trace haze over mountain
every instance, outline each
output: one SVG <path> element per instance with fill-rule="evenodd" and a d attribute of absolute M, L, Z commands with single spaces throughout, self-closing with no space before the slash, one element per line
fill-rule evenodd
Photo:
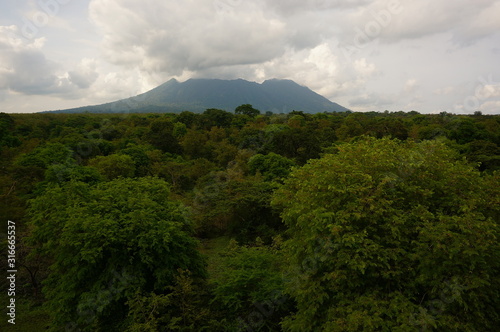
<path fill-rule="evenodd" d="M 274 113 L 285 113 L 295 110 L 311 113 L 324 112 L 340 112 L 349 110 L 344 107 L 333 102 L 309 89 L 290 80 L 281 80 L 275 79 L 267 80 L 262 83 L 250 82 L 242 79 L 232 80 L 210 79 L 190 79 L 184 82 L 180 82 L 175 79 L 171 80 L 147 92 L 134 97 L 100 105 L 88 106 L 70 109 L 54 111 L 52 112 L 76 113 L 81 112 L 104 113 L 139 112 L 179 112 L 183 111 L 202 112 L 210 108 L 215 108 L 233 112 L 238 105 L 249 104 L 263 112 L 270 111 Z"/>

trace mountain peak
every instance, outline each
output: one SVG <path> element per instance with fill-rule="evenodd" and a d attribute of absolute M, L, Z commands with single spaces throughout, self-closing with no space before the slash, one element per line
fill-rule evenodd
<path fill-rule="evenodd" d="M 173 78 L 161 85 L 141 95 L 140 101 L 135 100 L 132 104 L 121 101 L 100 105 L 77 108 L 57 112 L 175 112 L 186 111 L 201 112 L 210 108 L 215 108 L 233 112 L 238 105 L 249 104 L 263 112 L 270 111 L 277 113 L 286 113 L 294 110 L 298 110 L 310 113 L 325 112 L 338 112 L 347 111 L 347 109 L 329 100 L 307 88 L 289 79 L 270 79 L 261 83 L 251 82 L 240 78 L 231 80 L 204 78 L 189 79 L 181 83 Z"/>
<path fill-rule="evenodd" d="M 268 83 L 292 83 L 298 85 L 295 81 L 288 79 L 284 79 L 272 78 L 267 80 L 266 80 L 261 84 Z"/>

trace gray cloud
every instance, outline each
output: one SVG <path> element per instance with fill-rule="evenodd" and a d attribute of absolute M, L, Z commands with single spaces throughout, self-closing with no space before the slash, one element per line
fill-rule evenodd
<path fill-rule="evenodd" d="M 248 2 L 232 0 L 169 2 L 161 3 L 149 0 L 138 3 L 130 0 L 93 0 L 90 6 L 90 14 L 93 22 L 100 28 L 104 36 L 102 47 L 109 61 L 118 65 L 140 66 L 143 70 L 154 72 L 161 71 L 174 75 L 179 75 L 184 71 L 198 71 L 214 67 L 258 64 L 278 58 L 291 49 L 297 52 L 306 49 L 311 49 L 332 38 L 332 33 L 338 29 L 342 13 L 336 12 L 339 8 L 354 8 L 366 2 L 361 0 L 351 1 L 262 1 Z M 112 15 L 117 20 L 109 20 Z"/>
<path fill-rule="evenodd" d="M 312 49 L 325 42 L 337 40 L 346 45 L 356 45 L 357 40 L 365 44 L 375 39 L 394 43 L 406 39 L 415 39 L 441 33 L 450 33 L 457 43 L 469 43 L 499 31 L 497 20 L 490 19 L 490 24 L 480 18 L 490 16 L 500 8 L 496 0 L 482 0 L 472 3 L 466 0 L 436 2 L 429 0 L 416 1 L 402 0 L 359 0 L 345 1 L 335 0 L 277 1 L 263 0 L 252 2 L 233 0 L 162 2 L 150 0 L 139 2 L 128 0 L 93 0 L 90 5 L 90 17 L 103 33 L 103 50 L 108 60 L 115 64 L 132 67 L 138 67 L 145 72 L 154 73 L 163 72 L 168 75 L 179 76 L 186 72 L 209 71 L 213 68 L 260 64 L 280 58 L 290 50 L 297 52 Z"/>
<path fill-rule="evenodd" d="M 74 70 L 68 72 L 69 81 L 77 86 L 81 89 L 86 89 L 90 87 L 97 79 L 99 75 L 96 70 L 96 66 L 95 62 L 90 60 L 84 59 L 82 63 Z"/>
<path fill-rule="evenodd" d="M 56 95 L 65 96 L 69 98 L 75 98 L 75 91 L 79 89 L 86 89 L 96 80 L 97 76 L 95 69 L 88 66 L 84 63 L 79 65 L 76 69 L 66 73 L 61 65 L 48 59 L 44 54 L 43 50 L 45 39 L 41 38 L 33 40 L 28 40 L 20 37 L 18 28 L 14 26 L 0 26 L 0 90 L 8 90 L 27 95 Z"/>
<path fill-rule="evenodd" d="M 443 1 L 423 0 L 419 1 L 407 0 L 376 1 L 364 7 L 351 17 L 353 23 L 364 31 L 371 21 L 379 22 L 381 26 L 379 37 L 382 41 L 397 42 L 406 39 L 417 39 L 441 33 L 448 33 L 452 35 L 452 40 L 458 44 L 471 44 L 482 38 L 496 33 L 500 26 L 497 19 L 500 14 L 499 0 L 479 0 L 473 2 L 469 0 Z"/>
<path fill-rule="evenodd" d="M 183 80 L 192 77 L 239 78 L 260 81 L 274 77 L 292 79 L 348 107 L 361 110 L 369 106 L 402 108 L 416 103 L 411 94 L 424 93 L 421 103 L 423 108 L 434 110 L 433 101 L 442 109 L 451 108 L 465 98 L 455 88 L 459 82 L 475 82 L 477 75 L 499 75 L 495 52 L 500 36 L 500 0 L 419 1 L 407 0 L 254 0 L 188 0 L 181 2 L 149 0 L 90 0 L 88 11 L 76 10 L 70 16 L 62 17 L 69 6 L 60 11 L 60 26 L 73 26 L 75 38 L 82 38 L 83 52 L 64 49 L 69 56 L 65 59 L 56 51 L 65 41 L 54 27 L 41 30 L 38 40 L 26 41 L 6 37 L 5 33 L 10 27 L 0 29 L 0 90 L 9 98 L 8 90 L 27 95 L 53 95 L 62 99 L 81 98 L 83 104 L 96 103 L 130 96 L 151 88 L 173 77 Z M 495 104 L 489 99 L 480 99 L 488 108 Z M 28 17 L 33 13 L 23 12 Z"/>
<path fill-rule="evenodd" d="M 350 105 L 354 106 L 363 107 L 363 108 L 368 107 L 376 108 L 379 107 L 383 107 L 391 105 L 394 103 L 394 99 L 388 96 L 379 95 L 377 94 L 372 93 L 368 94 L 365 94 L 354 98 L 349 101 Z M 371 109 L 374 110 L 376 109 Z"/>
<path fill-rule="evenodd" d="M 23 52 L 17 52 L 13 53 L 11 58 L 7 60 L 13 70 L 10 75 L 5 76 L 8 83 L 8 88 L 12 90 L 26 94 L 45 94 L 53 92 L 59 88 L 58 84 L 60 81 L 54 73 L 57 68 L 55 64 L 47 60 L 43 54 L 35 51 L 27 51 Z"/>
<path fill-rule="evenodd" d="M 278 1 L 267 0 L 266 2 L 269 7 L 286 16 L 293 15 L 310 11 L 340 10 L 347 10 L 356 8 L 367 4 L 371 2 L 371 0 L 298 0 Z"/>
<path fill-rule="evenodd" d="M 290 35 L 285 24 L 269 15 L 256 5 L 242 2 L 231 8 L 231 12 L 218 12 L 212 1 L 162 2 L 148 0 L 142 2 L 113 0 L 109 1 L 95 0 L 90 5 L 91 18 L 104 34 L 103 48 L 107 59 L 113 63 L 128 66 L 138 66 L 143 70 L 149 72 L 161 71 L 173 75 L 180 75 L 184 70 L 195 71 L 212 67 L 259 63 L 282 55 Z M 115 20 L 109 20 L 109 17 L 119 17 Z"/>

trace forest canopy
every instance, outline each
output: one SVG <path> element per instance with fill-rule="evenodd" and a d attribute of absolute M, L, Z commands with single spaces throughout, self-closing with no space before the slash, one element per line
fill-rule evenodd
<path fill-rule="evenodd" d="M 211 108 L 203 113 L 182 112 L 178 114 L 0 114 L 0 210 L 5 217 L 16 222 L 18 331 L 42 329 L 84 331 L 492 331 L 500 324 L 499 237 L 500 203 L 500 116 L 487 115 L 421 114 L 416 112 L 316 113 L 262 114 L 248 103 L 231 112 Z M 4 237 L 1 252 L 8 252 Z M 5 293 L 0 300 L 9 301 Z"/>

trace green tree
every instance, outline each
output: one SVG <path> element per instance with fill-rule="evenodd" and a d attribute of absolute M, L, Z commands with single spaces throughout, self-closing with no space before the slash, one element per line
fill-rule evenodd
<path fill-rule="evenodd" d="M 96 183 L 102 181 L 102 176 L 95 168 L 83 166 L 71 165 L 70 166 L 59 164 L 49 166 L 45 173 L 45 181 L 39 184 L 45 185 L 50 184 L 55 184 L 72 181 L 78 181 L 88 183 Z"/>
<path fill-rule="evenodd" d="M 340 126 L 336 129 L 336 133 L 337 137 L 341 140 L 347 141 L 348 139 L 362 135 L 366 132 L 365 125 L 367 119 L 367 115 L 362 113 L 352 113 L 346 117 Z"/>
<path fill-rule="evenodd" d="M 475 140 L 482 140 L 487 139 L 487 132 L 482 128 L 480 128 L 474 120 L 469 118 L 464 119 L 460 119 L 450 124 L 452 128 L 449 134 L 449 138 L 455 140 L 459 144 L 464 144 L 469 143 Z"/>
<path fill-rule="evenodd" d="M 292 115 L 288 120 L 288 126 L 290 126 L 292 128 L 300 128 L 304 126 L 306 122 L 306 118 L 304 116 L 300 115 Z"/>
<path fill-rule="evenodd" d="M 303 164 L 308 160 L 314 158 L 318 158 L 321 151 L 321 143 L 317 134 L 313 131 L 307 128 L 287 128 L 289 129 L 279 131 L 272 135 L 266 145 L 268 149 L 278 154 L 295 160 L 299 164 Z"/>
<path fill-rule="evenodd" d="M 292 172 L 282 188 L 277 191 L 273 200 L 274 206 L 283 208 L 282 217 L 287 226 L 290 238 L 285 245 L 290 267 L 287 290 L 297 302 L 297 312 L 284 322 L 285 329 L 291 331 L 408 331 L 425 330 L 448 331 L 493 331 L 500 323 L 500 258 L 498 214 L 499 210 L 499 177 L 482 175 L 472 166 L 457 158 L 457 154 L 438 141 L 416 143 L 385 139 L 364 138 L 352 143 L 339 145 L 335 154 L 328 154 Z"/>
<path fill-rule="evenodd" d="M 275 246 L 271 247 L 265 246 L 259 243 L 253 246 L 239 246 L 233 241 L 222 259 L 223 272 L 216 281 L 214 292 L 215 296 L 214 300 L 223 311 L 232 324 L 235 331 L 278 331 L 281 318 L 287 314 L 290 307 L 290 301 L 284 293 L 284 288 L 281 270 L 282 257 L 279 248 Z"/>
<path fill-rule="evenodd" d="M 235 114 L 241 114 L 246 115 L 252 117 L 254 117 L 260 114 L 260 111 L 254 108 L 253 107 L 251 104 L 245 104 L 238 106 L 235 110 Z"/>
<path fill-rule="evenodd" d="M 17 161 L 18 166 L 35 166 L 41 168 L 47 169 L 50 165 L 59 164 L 74 164 L 73 151 L 66 146 L 60 143 L 48 143 L 48 144 L 36 147 L 32 152 L 25 154 L 21 155 Z"/>
<path fill-rule="evenodd" d="M 141 294 L 168 294 L 168 287 L 174 284 L 179 269 L 189 270 L 195 279 L 204 276 L 204 261 L 197 250 L 197 243 L 191 235 L 192 229 L 183 207 L 169 198 L 169 188 L 167 182 L 154 178 L 119 179 L 92 186 L 79 182 L 71 182 L 61 187 L 54 187 L 30 202 L 31 230 L 30 242 L 39 245 L 39 252 L 52 260 L 49 278 L 43 283 L 49 309 L 53 316 L 53 330 L 78 329 L 85 331 L 115 331 L 124 329 L 129 309 L 126 303 Z"/>
<path fill-rule="evenodd" d="M 15 179 L 20 182 L 27 192 L 29 192 L 37 186 L 37 182 L 43 181 L 45 176 L 47 175 L 46 171 L 52 167 L 60 169 L 72 168 L 76 163 L 73 152 L 70 148 L 60 143 L 49 143 L 41 145 L 35 147 L 31 152 L 19 155 L 14 162 L 15 166 Z"/>
<path fill-rule="evenodd" d="M 135 167 L 135 176 L 140 177 L 150 175 L 150 171 L 151 161 L 147 154 L 148 151 L 152 151 L 150 147 L 142 145 L 129 144 L 126 148 L 119 151 L 118 154 L 127 155 L 131 157 L 134 163 Z"/>
<path fill-rule="evenodd" d="M 15 123 L 11 116 L 5 113 L 0 112 L 0 153 L 1 151 L 1 147 L 5 145 L 11 147 L 20 146 L 21 142 L 18 138 L 12 135 L 12 132 L 14 128 Z"/>
<path fill-rule="evenodd" d="M 436 124 L 431 124 L 425 126 L 419 127 L 418 126 L 416 130 L 417 132 L 416 138 L 424 140 L 430 140 L 448 136 L 448 131 L 442 125 Z"/>
<path fill-rule="evenodd" d="M 234 116 L 232 113 L 222 110 L 218 109 L 208 109 L 204 111 L 201 118 L 198 118 L 200 126 L 208 130 L 213 126 L 224 127 L 230 127 L 231 123 Z"/>
<path fill-rule="evenodd" d="M 144 139 L 151 144 L 157 148 L 165 152 L 180 154 L 182 153 L 182 149 L 179 143 L 174 135 L 174 124 L 171 119 L 167 118 L 160 118 L 152 121 L 150 127 L 149 131 L 144 135 Z"/>
<path fill-rule="evenodd" d="M 272 152 L 267 155 L 258 154 L 250 158 L 248 163 L 249 169 L 252 174 L 261 173 L 266 181 L 281 180 L 287 177 L 290 172 L 291 167 L 296 165 L 293 161 L 287 158 Z"/>
<path fill-rule="evenodd" d="M 213 172 L 204 177 L 199 179 L 197 186 L 194 190 L 195 196 L 193 200 L 193 205 L 197 221 L 198 233 L 205 235 L 213 235 L 219 233 L 227 233 L 235 235 L 238 240 L 245 241 L 260 236 L 268 241 L 282 225 L 278 216 L 270 205 L 270 198 L 277 184 L 273 182 L 266 182 L 257 176 L 244 178 L 241 172 L 232 169 L 228 171 Z"/>
<path fill-rule="evenodd" d="M 189 129 L 186 134 L 182 139 L 181 144 L 185 155 L 192 158 L 204 158 L 211 159 L 212 155 L 212 151 L 208 145 L 207 147 L 208 135 L 206 132 L 198 130 Z"/>
<path fill-rule="evenodd" d="M 223 167 L 227 167 L 227 165 L 235 159 L 238 153 L 239 149 L 234 145 L 230 144 L 228 140 L 226 139 L 219 142 L 210 141 L 208 142 L 213 148 L 213 152 L 215 156 L 215 161 Z"/>
<path fill-rule="evenodd" d="M 136 169 L 134 159 L 130 156 L 126 154 L 113 154 L 108 156 L 99 156 L 90 160 L 89 161 L 89 166 L 95 167 L 103 176 L 110 180 L 120 177 L 133 177 L 135 173 Z"/>
<path fill-rule="evenodd" d="M 488 141 L 480 140 L 476 140 L 467 144 L 465 154 L 469 160 L 479 163 L 479 169 L 482 171 L 489 170 L 487 171 L 500 170 L 500 149 L 495 143 Z"/>
<path fill-rule="evenodd" d="M 189 271 L 179 270 L 174 285 L 168 286 L 169 294 L 157 294 L 153 293 L 145 295 L 139 294 L 127 303 L 130 306 L 129 317 L 132 321 L 126 332 L 187 331 L 185 332 L 199 331 L 223 331 L 223 325 L 214 321 L 214 314 L 210 310 L 207 302 L 210 298 L 208 292 L 207 285 L 196 283 L 190 275 Z"/>
<path fill-rule="evenodd" d="M 187 132 L 187 127 L 184 123 L 180 122 L 176 122 L 174 125 L 173 132 L 174 137 L 175 137 L 178 139 L 182 138 Z"/>
<path fill-rule="evenodd" d="M 196 122 L 197 118 L 200 117 L 200 114 L 198 114 L 191 112 L 187 111 L 183 111 L 176 116 L 176 120 L 181 123 L 185 124 L 187 128 L 191 128 Z"/>

